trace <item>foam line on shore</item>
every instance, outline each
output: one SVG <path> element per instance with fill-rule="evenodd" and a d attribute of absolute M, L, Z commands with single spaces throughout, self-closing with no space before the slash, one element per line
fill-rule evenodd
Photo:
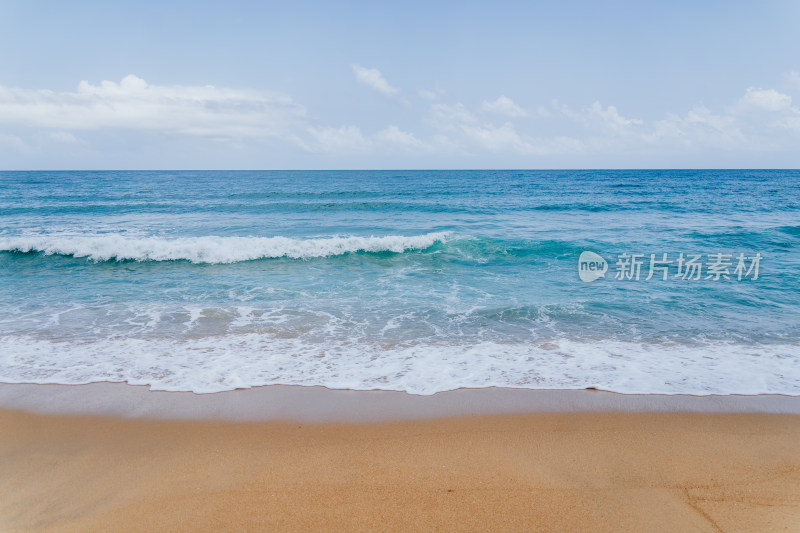
<path fill-rule="evenodd" d="M 678 395 L 630 395 L 594 390 L 538 390 L 503 388 L 461 389 L 423 396 L 394 391 L 369 391 L 333 390 L 317 386 L 312 387 L 276 385 L 202 395 L 186 392 L 151 391 L 147 387 L 104 382 L 77 385 L 0 384 L 0 407 L 49 414 L 87 414 L 127 418 L 248 421 L 288 420 L 302 422 L 373 422 L 466 416 L 544 412 L 672 412 L 800 414 L 800 397 L 776 395 L 720 395 L 700 396 Z"/>

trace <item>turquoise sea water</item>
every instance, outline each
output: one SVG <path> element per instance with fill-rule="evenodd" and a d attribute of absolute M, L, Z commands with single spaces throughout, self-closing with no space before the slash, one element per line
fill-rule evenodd
<path fill-rule="evenodd" d="M 637 170 L 633 171 L 472 171 L 0 172 L 0 382 L 79 383 L 104 380 L 146 384 L 158 389 L 208 392 L 274 383 L 402 390 L 424 394 L 461 387 L 598 388 L 623 392 L 800 394 L 800 171 L 768 170 L 746 171 Z M 588 284 L 579 277 L 578 260 L 582 251 L 594 251 L 608 262 L 606 276 Z M 627 253 L 642 261 L 639 278 L 616 264 Z M 688 279 L 678 257 L 701 265 L 698 279 Z M 651 257 L 660 266 L 649 280 Z"/>

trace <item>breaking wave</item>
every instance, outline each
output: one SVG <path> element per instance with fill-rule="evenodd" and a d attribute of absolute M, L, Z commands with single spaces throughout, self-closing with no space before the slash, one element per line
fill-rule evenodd
<path fill-rule="evenodd" d="M 302 239 L 277 236 L 273 237 L 249 237 L 209 236 L 176 238 L 146 237 L 137 238 L 114 234 L 96 234 L 76 236 L 43 235 L 0 238 L 0 251 L 16 253 L 41 253 L 47 255 L 60 255 L 85 258 L 95 261 L 170 261 L 183 260 L 195 263 L 221 264 L 272 258 L 310 259 L 362 252 L 370 253 L 389 252 L 400 253 L 410 250 L 422 250 L 453 238 L 452 232 L 435 232 L 414 236 L 393 235 L 385 236 L 336 236 Z"/>

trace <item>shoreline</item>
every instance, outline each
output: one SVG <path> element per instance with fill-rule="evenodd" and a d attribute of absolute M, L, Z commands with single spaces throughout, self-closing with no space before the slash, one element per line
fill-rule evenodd
<path fill-rule="evenodd" d="M 457 389 L 424 396 L 399 391 L 330 389 L 320 386 L 272 385 L 207 394 L 197 394 L 192 392 L 154 391 L 143 385 L 130 385 L 126 383 L 99 382 L 79 385 L 0 383 L 0 409 L 19 410 L 42 414 L 91 415 L 125 418 L 228 421 L 233 422 L 294 421 L 308 423 L 366 423 L 471 416 L 507 415 L 533 413 L 584 413 L 588 412 L 653 413 L 731 413 L 800 414 L 800 396 L 766 394 L 758 395 L 714 395 L 702 396 L 646 394 L 625 394 L 591 389 L 567 390 L 506 388 Z"/>

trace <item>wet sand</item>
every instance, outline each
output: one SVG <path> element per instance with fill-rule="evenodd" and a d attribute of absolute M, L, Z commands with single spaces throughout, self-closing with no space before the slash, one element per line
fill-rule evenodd
<path fill-rule="evenodd" d="M 77 414 L 47 414 L 3 408 L 0 419 L 0 531 L 262 531 L 331 530 L 335 531 L 418 530 L 461 531 L 511 530 L 524 531 L 800 531 L 800 418 L 797 414 L 693 412 L 537 412 L 436 417 L 436 408 L 427 416 L 368 423 L 298 422 L 271 420 L 240 422 L 220 419 L 207 409 L 195 420 L 162 420 Z M 23 401 L 26 387 L 6 385 L 3 405 Z M 784 407 L 796 405 L 791 399 L 777 402 Z M 367 398 L 374 393 L 358 393 L 360 404 Z M 434 398 L 426 404 L 448 403 Z M 50 404 L 51 411 L 68 409 Z"/>

